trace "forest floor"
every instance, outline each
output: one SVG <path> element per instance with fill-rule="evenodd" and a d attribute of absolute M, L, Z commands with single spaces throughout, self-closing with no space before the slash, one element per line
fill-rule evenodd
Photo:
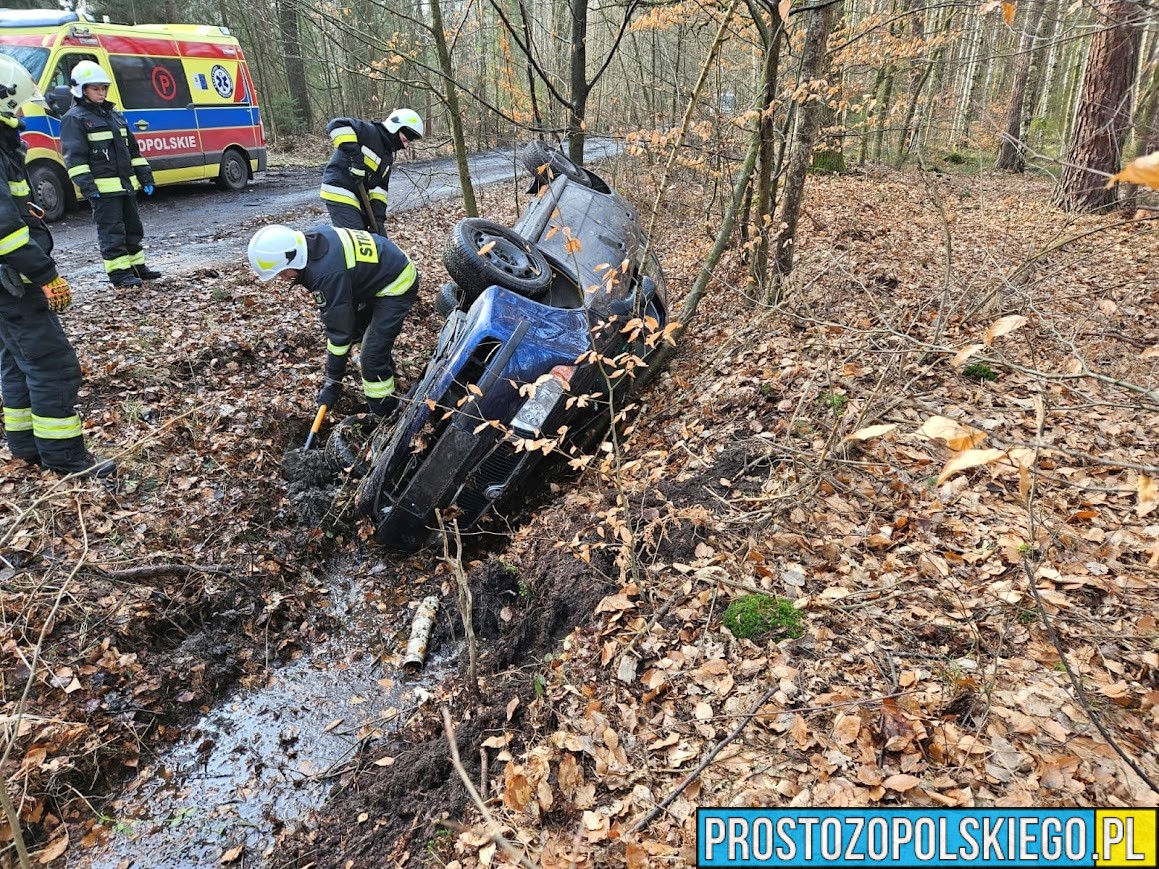
<path fill-rule="evenodd" d="M 308 293 L 259 283 L 240 265 L 169 276 L 142 290 L 91 295 L 65 318 L 86 370 L 81 405 L 91 446 L 123 466 L 114 483 L 59 480 L 0 457 L 0 638 L 4 721 L 11 734 L 1 767 L 35 862 L 71 866 L 126 834 L 117 797 L 206 711 L 276 681 L 280 664 L 307 656 L 341 621 L 327 577 L 338 559 L 360 558 L 358 596 L 381 614 L 381 635 L 365 641 L 391 682 L 410 609 L 428 593 L 446 595 L 433 647 L 449 655 L 449 670 L 401 725 L 361 732 L 356 753 L 329 776 L 330 798 L 300 825 L 270 821 L 279 841 L 259 848 L 240 831 L 221 834 L 211 859 L 166 865 L 337 867 L 507 865 L 505 845 L 541 866 L 693 865 L 695 807 L 723 805 L 1155 805 L 1157 797 L 1096 730 L 1095 720 L 1152 781 L 1159 777 L 1154 730 L 1159 721 L 1159 462 L 1156 458 L 1159 238 L 1155 221 L 1124 214 L 1076 217 L 1051 208 L 1048 182 L 1002 175 L 867 171 L 810 179 L 796 270 L 778 307 L 753 305 L 740 251 L 725 258 L 669 369 L 646 390 L 615 448 L 602 449 L 578 478 L 555 482 L 540 508 L 469 544 L 463 561 L 473 592 L 481 691 L 468 687 L 452 571 L 441 551 L 396 558 L 373 547 L 366 527 L 346 521 L 322 527 L 279 473 L 284 453 L 303 444 L 321 371 L 321 331 Z M 655 238 L 678 312 L 719 223 L 706 189 L 691 175 L 675 184 Z M 416 259 L 429 291 L 443 279 L 439 251 L 459 209 L 449 204 L 396 215 L 393 238 Z M 736 639 L 721 620 L 730 600 L 755 592 L 783 597 L 800 617 L 800 634 Z M 397 348 L 404 384 L 418 377 L 440 324 L 424 291 Z M 644 207 L 654 194 L 648 166 L 624 156 L 600 173 Z M 448 708 L 464 771 L 485 794 L 488 821 L 472 805 L 451 761 L 441 709 Z M 510 187 L 483 193 L 483 213 L 509 220 L 518 209 Z M 14 862 L 11 829 L 0 825 L 1 864 Z M 161 866 L 142 852 L 119 865 Z"/>

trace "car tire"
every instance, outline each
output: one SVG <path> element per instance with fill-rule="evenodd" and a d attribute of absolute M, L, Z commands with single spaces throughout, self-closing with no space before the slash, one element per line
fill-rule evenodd
<path fill-rule="evenodd" d="M 441 286 L 435 298 L 434 307 L 437 314 L 444 320 L 463 305 L 463 294 L 460 288 L 453 282 L 447 282 Z"/>
<path fill-rule="evenodd" d="M 349 468 L 351 478 L 358 479 L 364 476 L 368 470 L 367 464 L 363 459 L 365 448 L 379 421 L 372 415 L 363 413 L 345 417 L 333 428 L 325 444 L 325 452 L 327 459 L 333 467 L 344 470 Z"/>
<path fill-rule="evenodd" d="M 221 161 L 218 175 L 215 181 L 216 185 L 222 190 L 236 192 L 242 190 L 247 186 L 250 176 L 249 167 L 244 155 L 236 149 L 229 149 L 224 152 Z"/>
<path fill-rule="evenodd" d="M 543 179 L 549 181 L 553 178 L 562 175 L 584 186 L 593 187 L 592 181 L 587 172 L 559 150 L 539 140 L 532 140 L 524 146 L 520 153 L 520 159 L 524 167 L 538 180 Z M 546 171 L 550 178 L 544 179 L 544 166 L 548 167 Z"/>
<path fill-rule="evenodd" d="M 48 162 L 40 161 L 30 167 L 28 174 L 33 200 L 44 210 L 44 221 L 55 222 L 63 218 L 72 201 L 72 190 L 67 188 L 61 172 Z"/>
<path fill-rule="evenodd" d="M 465 218 L 458 223 L 448 238 L 444 254 L 444 265 L 449 275 L 462 291 L 464 300 L 462 304 L 469 304 L 490 286 L 497 285 L 529 298 L 536 298 L 546 291 L 552 279 L 551 270 L 542 252 L 513 229 L 483 218 Z"/>

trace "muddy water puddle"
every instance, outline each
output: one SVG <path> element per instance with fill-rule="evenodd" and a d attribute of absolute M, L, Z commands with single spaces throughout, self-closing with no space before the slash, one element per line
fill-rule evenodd
<path fill-rule="evenodd" d="M 265 687 L 237 693 L 189 726 L 185 739 L 150 762 L 105 811 L 111 832 L 104 844 L 88 851 L 84 860 L 71 864 L 86 869 L 180 869 L 228 865 L 238 867 L 263 865 L 272 858 L 276 834 L 322 804 L 330 787 L 350 768 L 361 746 L 403 724 L 429 696 L 429 689 L 449 673 L 449 654 L 430 660 L 418 678 L 409 678 L 396 666 L 379 664 L 384 617 L 363 601 L 356 582 L 342 576 L 333 582 L 330 605 L 338 625 L 328 640 L 303 653 L 297 660 L 271 672 Z M 394 651 L 396 637 L 385 637 L 387 651 Z"/>

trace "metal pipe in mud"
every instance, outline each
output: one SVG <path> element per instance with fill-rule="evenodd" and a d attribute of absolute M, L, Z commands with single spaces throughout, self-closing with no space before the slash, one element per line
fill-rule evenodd
<path fill-rule="evenodd" d="M 412 626 L 411 633 L 401 665 L 404 671 L 412 675 L 421 670 L 426 656 L 429 639 L 434 625 L 440 599 L 436 596 L 429 596 L 423 600 L 416 611 Z"/>

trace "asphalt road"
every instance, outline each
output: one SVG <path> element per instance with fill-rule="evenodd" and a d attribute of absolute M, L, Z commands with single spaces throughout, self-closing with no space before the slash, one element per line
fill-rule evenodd
<path fill-rule="evenodd" d="M 275 221 L 302 228 L 328 220 L 318 195 L 322 166 L 314 168 L 277 168 L 260 174 L 242 191 L 235 193 L 219 191 L 210 181 L 158 188 L 152 197 L 139 197 L 148 264 L 168 275 L 244 261 L 247 242 L 257 227 Z M 61 271 L 79 293 L 107 286 L 90 211 L 85 202 L 51 227 L 56 245 L 54 255 Z M 390 212 L 402 211 L 460 195 L 458 176 L 452 159 L 395 163 L 390 188 Z M 479 186 L 506 181 L 523 172 L 512 150 L 481 153 L 470 158 L 472 180 Z M 610 140 L 589 140 L 586 159 L 592 162 L 617 151 L 620 143 Z"/>

